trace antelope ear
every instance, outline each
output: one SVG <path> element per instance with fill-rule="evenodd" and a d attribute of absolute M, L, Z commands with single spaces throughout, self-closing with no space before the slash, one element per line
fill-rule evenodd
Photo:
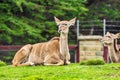
<path fill-rule="evenodd" d="M 120 32 L 118 33 L 114 34 L 119 38 L 120 38 Z"/>
<path fill-rule="evenodd" d="M 119 37 L 117 35 L 112 33 L 108 32 L 108 35 L 106 36 L 110 36 L 114 39 L 117 39 Z"/>
<path fill-rule="evenodd" d="M 75 24 L 76 18 L 77 17 L 74 18 L 69 21 L 69 25 L 72 26 Z"/>
<path fill-rule="evenodd" d="M 109 32 L 107 32 L 106 35 L 109 36 L 112 34 Z"/>
<path fill-rule="evenodd" d="M 108 34 L 110 34 L 110 32 L 105 33 Z"/>
<path fill-rule="evenodd" d="M 55 21 L 58 26 L 60 21 L 60 20 L 54 16 Z"/>

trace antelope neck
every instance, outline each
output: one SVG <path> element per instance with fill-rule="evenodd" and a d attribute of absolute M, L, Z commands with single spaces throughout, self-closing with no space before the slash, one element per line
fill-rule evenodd
<path fill-rule="evenodd" d="M 60 50 L 61 54 L 66 54 L 68 51 L 68 34 L 62 34 L 61 32 L 60 37 Z"/>
<path fill-rule="evenodd" d="M 109 45 L 108 47 L 111 58 L 115 58 L 114 59 L 117 63 L 118 59 L 117 54 L 116 55 L 117 51 L 116 41 L 114 40 L 113 44 Z"/>
<path fill-rule="evenodd" d="M 114 44 L 113 42 L 115 52 L 118 52 L 119 50 L 118 46 L 117 45 L 117 39 L 114 39 Z"/>

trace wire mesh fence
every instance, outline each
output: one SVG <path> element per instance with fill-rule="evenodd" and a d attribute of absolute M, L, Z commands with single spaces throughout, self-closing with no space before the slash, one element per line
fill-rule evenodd
<path fill-rule="evenodd" d="M 108 21 L 104 19 L 105 20 L 97 20 L 83 21 L 77 20 L 77 36 L 84 35 L 103 35 L 101 36 L 106 35 L 104 34 L 108 31 L 112 33 L 115 33 L 120 32 L 120 21 L 109 21 L 111 20 Z"/>

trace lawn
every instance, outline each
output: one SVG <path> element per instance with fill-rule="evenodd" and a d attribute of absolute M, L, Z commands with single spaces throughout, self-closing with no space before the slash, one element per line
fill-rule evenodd
<path fill-rule="evenodd" d="M 76 65 L 76 63 L 72 63 L 72 64 L 64 66 L 33 66 L 19 67 L 15 67 L 8 65 L 10 66 L 4 66 L 0 67 L 0 80 L 120 80 L 120 64 L 112 64 L 98 65 L 94 66 L 90 65 L 81 65 L 77 63 Z"/>

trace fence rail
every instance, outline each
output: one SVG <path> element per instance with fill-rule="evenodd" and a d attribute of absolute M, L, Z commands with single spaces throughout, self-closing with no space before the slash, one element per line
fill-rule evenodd
<path fill-rule="evenodd" d="M 23 45 L 1 45 L 0 48 L 0 60 L 1 60 L 11 63 L 11 61 L 13 58 L 15 54 Z M 69 45 L 70 52 L 72 57 L 71 60 L 71 62 L 79 62 L 79 47 L 76 45 Z"/>
<path fill-rule="evenodd" d="M 21 45 L 4 45 L 0 46 L 0 51 L 8 51 L 6 50 L 10 51 L 14 51 L 19 49 L 23 46 Z"/>

